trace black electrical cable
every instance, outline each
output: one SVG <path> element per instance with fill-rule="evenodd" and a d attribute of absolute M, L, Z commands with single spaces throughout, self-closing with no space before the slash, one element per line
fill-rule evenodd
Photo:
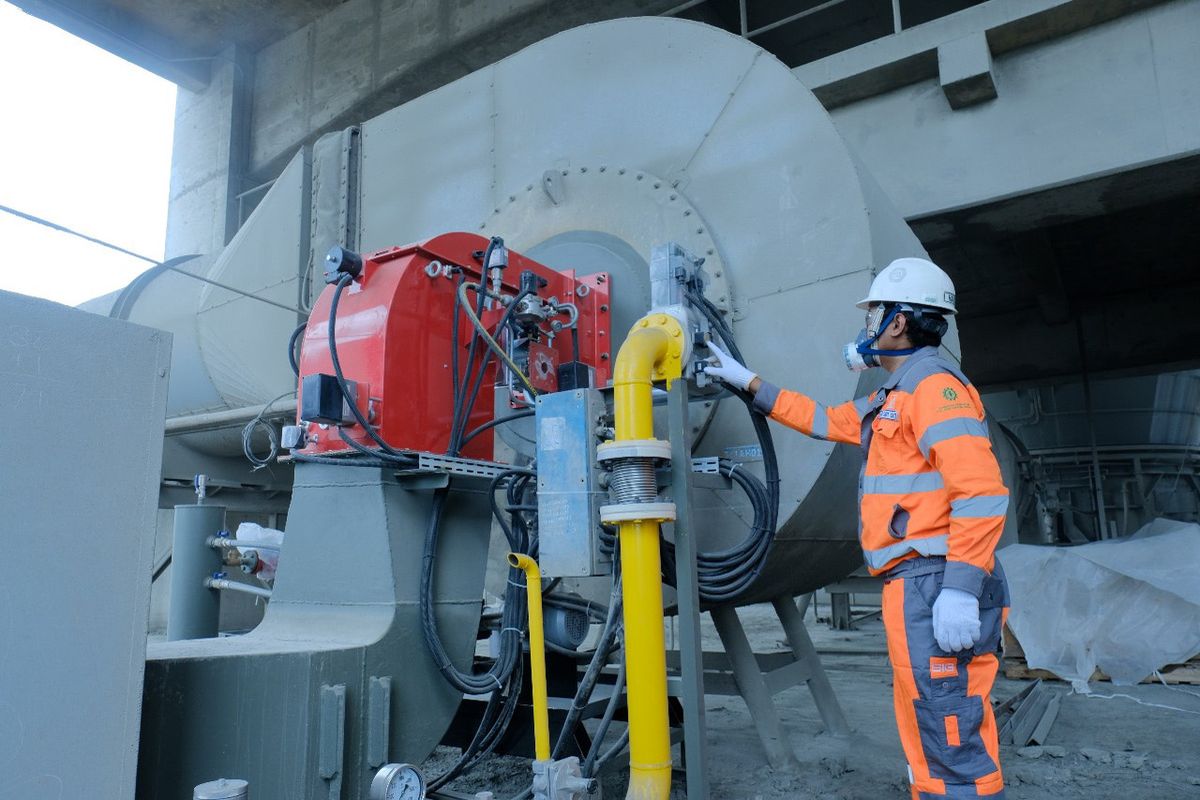
<path fill-rule="evenodd" d="M 765 419 L 753 409 L 753 398 L 746 392 L 731 390 L 747 407 L 763 456 L 765 483 L 726 458 L 719 461 L 719 470 L 741 488 L 750 501 L 754 514 L 750 532 L 741 542 L 722 550 L 697 553 L 698 586 L 701 601 L 709 605 L 730 602 L 748 590 L 761 573 L 777 529 L 780 483 L 777 458 L 770 429 Z M 723 342 L 733 358 L 743 360 L 731 330 L 714 305 L 702 296 L 688 292 L 685 297 L 709 322 L 714 332 Z M 664 579 L 673 586 L 675 573 L 675 557 L 673 545 L 663 542 Z M 601 536 L 605 545 L 611 536 Z"/>
<path fill-rule="evenodd" d="M 373 441 L 379 446 L 383 453 L 377 455 L 385 460 L 402 459 L 404 463 L 410 463 L 411 457 L 397 451 L 388 444 L 369 423 L 358 407 L 357 400 L 353 397 L 343 373 L 338 355 L 335 332 L 337 311 L 342 293 L 354 277 L 348 274 L 343 274 L 336 284 L 331 302 L 328 323 L 328 348 L 337 383 L 341 394 L 355 419 Z M 343 435 L 343 440 L 349 442 L 349 438 Z"/>
<path fill-rule="evenodd" d="M 591 602 L 579 597 L 556 594 L 548 594 L 544 596 L 544 604 L 578 611 L 584 613 L 593 621 L 604 622 L 608 617 L 609 611 L 607 607 Z"/>
<path fill-rule="evenodd" d="M 478 695 L 503 688 L 521 654 L 521 632 L 525 614 L 524 586 L 520 570 L 510 567 L 501 622 L 500 651 L 496 660 L 486 672 L 479 674 L 464 672 L 454 666 L 441 640 L 434 615 L 433 598 L 433 570 L 439 535 L 440 522 L 447 494 L 446 488 L 435 492 L 426 535 L 420 580 L 420 600 L 423 637 L 432 658 L 444 677 L 458 690 L 466 694 Z M 528 544 L 516 537 L 512 526 L 502 522 L 502 527 L 513 552 L 528 552 Z M 493 490 L 507 477 L 525 472 L 521 470 L 508 470 L 497 475 L 492 484 Z M 519 586 L 520 591 L 512 591 Z M 493 492 L 493 510 L 495 505 Z"/>
<path fill-rule="evenodd" d="M 498 715 L 494 710 L 499 691 L 493 692 L 489 698 L 488 706 L 472 740 L 455 765 L 446 773 L 430 783 L 431 788 L 437 788 L 471 769 L 491 753 L 503 738 L 514 716 L 522 690 L 524 663 L 518 638 L 518 657 L 512 673 L 504 683 L 505 701 Z M 494 499 L 495 491 L 504 480 L 508 481 L 506 496 L 511 505 L 522 505 L 532 490 L 533 474 L 520 470 L 513 470 L 511 475 L 497 476 L 492 483 L 493 513 L 504 523 Z M 510 543 L 514 551 L 534 553 L 537 546 L 519 513 L 512 513 L 512 524 L 505 524 L 506 535 L 511 532 Z M 516 597 L 525 598 L 525 587 L 514 579 L 514 573 L 510 570 L 505 599 L 505 610 L 513 608 Z"/>
<path fill-rule="evenodd" d="M 600 755 L 600 749 L 619 705 L 625 685 L 626 675 L 626 661 L 622 658 L 609 700 L 601 720 L 593 734 L 591 745 L 581 768 L 581 772 L 584 777 L 593 777 L 596 762 Z"/>
<path fill-rule="evenodd" d="M 461 421 L 457 429 L 457 439 L 452 439 L 453 445 L 453 454 L 457 454 L 465 446 L 466 438 L 462 433 L 473 412 L 485 374 L 493 355 L 490 344 L 483 355 L 481 364 L 464 405 L 460 410 L 461 416 Z M 531 290 L 521 290 L 509 304 L 501 318 L 496 329 L 498 333 L 502 332 L 509 323 L 516 308 L 522 299 L 531 294 Z M 481 337 L 476 330 L 472 343 Z"/>
<path fill-rule="evenodd" d="M 384 461 L 390 466 L 403 466 L 410 467 L 415 466 L 419 463 L 417 457 L 403 453 L 395 455 L 376 449 L 372 449 L 353 439 L 346 433 L 345 429 L 338 427 L 339 438 L 348 446 L 359 454 Z"/>
<path fill-rule="evenodd" d="M 628 726 L 618 741 L 596 761 L 593 770 L 598 773 L 604 766 L 609 761 L 627 747 L 629 743 L 630 731 Z"/>
<path fill-rule="evenodd" d="M 596 648 L 579 684 L 570 709 L 561 726 L 559 735 L 552 750 L 551 760 L 561 758 L 582 719 L 582 712 L 587 706 L 603 668 L 609 657 L 619 646 L 617 640 L 623 628 L 622 619 L 622 599 L 619 561 L 614 560 L 614 572 L 607 617 Z M 525 800 L 532 796 L 532 789 L 527 789 L 512 800 Z"/>
<path fill-rule="evenodd" d="M 505 693 L 495 692 L 489 698 L 479 725 L 471 741 L 461 754 L 457 762 L 444 773 L 429 780 L 427 789 L 436 791 L 473 768 L 484 758 L 490 755 L 505 735 L 519 705 L 520 689 L 523 680 L 524 662 L 518 664 Z"/>
<path fill-rule="evenodd" d="M 379 468 L 394 467 L 396 464 L 378 459 L 365 459 L 343 456 L 316 456 L 293 453 L 292 460 L 299 462 L 343 466 Z"/>
<path fill-rule="evenodd" d="M 536 410 L 531 408 L 529 409 L 523 409 L 501 417 L 496 417 L 466 433 L 462 438 L 461 446 L 464 447 L 473 439 L 478 435 L 493 427 L 515 421 L 519 419 L 535 416 Z"/>
<path fill-rule="evenodd" d="M 458 422 L 462 404 L 467 394 L 479 339 L 478 332 L 473 330 L 468 347 L 468 356 L 461 377 L 461 385 L 456 387 L 450 451 L 450 455 L 458 455 L 458 440 L 461 433 Z M 485 284 L 487 277 L 487 265 L 500 238 L 492 236 L 483 253 L 480 271 L 480 281 Z M 453 312 L 455 326 L 457 326 L 459 314 L 459 289 L 461 281 L 456 287 Z M 481 290 L 478 294 L 476 312 L 477 317 L 482 315 L 486 292 Z"/>
<path fill-rule="evenodd" d="M 289 337 L 288 348 L 288 357 L 291 368 L 298 379 L 300 375 L 300 370 L 298 362 L 297 344 L 307 327 L 307 321 L 297 326 Z"/>
<path fill-rule="evenodd" d="M 551 759 L 560 758 L 572 737 L 590 698 L 602 669 L 610 655 L 617 645 L 616 639 L 621 630 L 622 600 L 620 569 L 614 560 L 614 569 L 608 616 L 593 656 L 579 683 L 571 708 L 563 721 L 559 736 L 552 751 Z"/>

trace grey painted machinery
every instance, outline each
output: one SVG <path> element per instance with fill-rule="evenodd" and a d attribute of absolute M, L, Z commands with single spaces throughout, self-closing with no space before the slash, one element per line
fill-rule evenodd
<path fill-rule="evenodd" d="M 923 252 L 917 240 L 841 140 L 822 107 L 786 67 L 745 40 L 678 19 L 622 19 L 565 32 L 345 132 L 325 137 L 293 159 L 225 252 L 193 264 L 215 280 L 308 312 L 323 305 L 320 259 L 334 243 L 367 253 L 456 230 L 502 236 L 507 247 L 556 270 L 607 275 L 611 297 L 611 356 L 615 357 L 629 329 L 652 305 L 652 252 L 669 241 L 703 261 L 703 296 L 740 342 L 747 362 L 777 383 L 802 387 L 824 403 L 849 399 L 872 387 L 841 364 L 840 346 L 859 326 L 854 307 L 879 263 Z M 433 607 L 453 669 L 469 670 L 479 628 L 490 527 L 486 465 L 481 474 L 424 462 L 398 476 L 394 463 L 354 468 L 316 461 L 298 464 L 277 580 L 263 624 L 247 635 L 152 644 L 148 657 L 138 796 L 182 797 L 196 784 L 222 777 L 248 778 L 255 800 L 365 798 L 376 770 L 386 762 L 421 762 L 441 739 L 463 699 L 422 641 L 420 574 L 430 510 L 442 503 Z M 176 415 L 229 412 L 266 403 L 296 385 L 284 354 L 297 314 L 211 285 L 179 295 L 166 290 L 184 278 L 161 272 L 120 298 L 121 314 L 177 333 L 170 408 Z M 854 508 L 857 453 L 790 434 L 775 441 L 781 476 L 777 533 L 754 584 L 728 601 L 736 604 L 795 596 L 840 578 L 859 565 Z M 762 448 L 743 405 L 692 379 L 687 442 L 696 458 L 729 457 L 762 482 Z M 700 551 L 720 550 L 744 539 L 755 517 L 754 505 L 726 482 L 692 486 L 691 514 Z M 501 426 L 500 461 L 554 460 L 532 418 Z M 544 540 L 544 551 L 575 576 L 604 572 L 603 555 Z M 195 454 L 227 457 L 236 451 L 230 438 L 205 431 L 188 441 Z M 564 425 L 589 425 L 599 393 L 563 411 Z M 570 531 L 572 508 L 590 515 L 594 497 L 565 497 L 561 531 Z M 323 326 L 309 326 L 305 346 L 324 337 Z M 666 441 L 666 414 L 659 413 L 654 432 Z M 506 413 L 508 393 L 497 391 L 497 413 Z"/>

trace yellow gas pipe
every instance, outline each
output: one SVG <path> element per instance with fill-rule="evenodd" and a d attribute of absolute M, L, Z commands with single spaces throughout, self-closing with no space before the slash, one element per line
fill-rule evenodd
<path fill-rule="evenodd" d="M 521 569 L 525 573 L 528 602 L 531 684 L 534 720 L 535 758 L 540 761 L 549 760 L 551 755 L 550 744 L 543 620 L 542 603 L 541 576 L 537 562 L 525 554 L 509 553 L 508 560 L 511 566 Z"/>
<path fill-rule="evenodd" d="M 626 800 L 668 800 L 671 786 L 671 758 L 669 732 L 660 553 L 660 517 L 651 517 L 618 523 L 622 572 L 630 751 L 630 777 Z M 652 381 L 680 377 L 685 344 L 683 328 L 673 316 L 652 313 L 635 324 L 619 351 L 614 368 L 615 442 L 653 439 Z"/>

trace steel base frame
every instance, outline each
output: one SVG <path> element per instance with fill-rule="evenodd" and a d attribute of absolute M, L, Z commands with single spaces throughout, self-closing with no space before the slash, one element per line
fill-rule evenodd
<path fill-rule="evenodd" d="M 676 555 L 679 646 L 679 699 L 683 708 L 683 737 L 681 752 L 689 800 L 705 800 L 709 797 L 706 764 L 707 741 L 704 708 L 705 655 L 701 645 L 700 614 L 696 560 L 697 548 L 692 520 L 692 463 L 688 435 L 687 382 L 677 380 L 668 392 L 668 422 L 672 453 L 671 487 L 678 514 L 674 526 Z M 807 683 L 827 729 L 836 736 L 847 736 L 851 731 L 803 621 L 803 612 L 792 597 L 779 597 L 772 601 L 792 652 L 792 659 L 783 666 L 764 672 L 747 638 L 735 608 L 726 606 L 709 610 L 724 647 L 738 691 L 747 704 L 770 765 L 777 768 L 796 763 L 773 701 L 774 694 L 801 683 Z M 803 597 L 802 606 L 806 608 L 809 596 Z"/>

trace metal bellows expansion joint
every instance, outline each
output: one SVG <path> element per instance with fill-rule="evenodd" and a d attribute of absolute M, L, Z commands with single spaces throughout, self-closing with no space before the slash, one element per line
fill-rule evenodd
<path fill-rule="evenodd" d="M 655 439 L 606 442 L 597 448 L 597 461 L 610 471 L 609 486 L 611 503 L 600 507 L 601 522 L 613 524 L 631 520 L 670 521 L 675 519 L 675 505 L 669 502 L 657 502 L 657 485 L 656 470 L 662 464 L 671 461 L 671 446 L 669 442 Z"/>

